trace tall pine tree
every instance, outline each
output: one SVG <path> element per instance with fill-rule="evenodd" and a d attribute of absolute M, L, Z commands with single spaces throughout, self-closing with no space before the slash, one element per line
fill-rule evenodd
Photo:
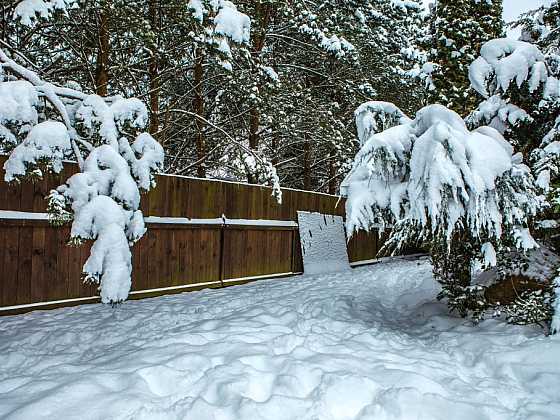
<path fill-rule="evenodd" d="M 503 33 L 502 8 L 502 0 L 437 0 L 436 4 L 432 6 L 429 17 L 429 28 L 430 34 L 427 38 L 428 60 L 433 65 L 424 67 L 430 73 L 431 85 L 429 96 L 429 102 L 433 103 L 438 102 L 464 116 L 477 105 L 476 95 L 470 88 L 470 83 L 468 77 L 468 66 L 477 56 L 482 45 L 489 40 L 502 37 Z"/>

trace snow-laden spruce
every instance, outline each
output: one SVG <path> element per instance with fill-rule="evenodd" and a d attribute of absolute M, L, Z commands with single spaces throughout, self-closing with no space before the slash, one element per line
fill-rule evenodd
<path fill-rule="evenodd" d="M 362 146 L 369 138 L 371 134 L 379 132 L 399 124 L 406 124 L 410 122 L 410 118 L 403 113 L 397 106 L 389 102 L 377 101 L 370 101 L 361 105 L 355 112 L 358 137 Z"/>
<path fill-rule="evenodd" d="M 146 231 L 140 205 L 140 191 L 147 191 L 154 186 L 154 173 L 163 168 L 164 150 L 148 133 L 142 131 L 148 122 L 148 112 L 141 100 L 118 97 L 103 98 L 94 94 L 88 95 L 79 91 L 60 87 L 45 82 L 36 74 L 18 64 L 0 49 L 0 147 L 10 155 L 4 166 L 6 182 L 18 182 L 30 177 L 40 178 L 47 172 L 61 173 L 63 159 L 77 160 L 80 172 L 68 178 L 65 184 L 50 193 L 48 208 L 52 222 L 59 224 L 72 221 L 71 242 L 78 244 L 85 240 L 94 240 L 90 255 L 83 268 L 85 279 L 98 284 L 103 302 L 119 302 L 127 298 L 130 289 L 132 268 L 130 246 L 140 239 Z"/>
<path fill-rule="evenodd" d="M 538 46 L 527 42 L 504 39 L 495 39 L 482 46 L 481 56 L 474 61 L 469 69 L 469 76 L 473 88 L 481 95 L 486 98 L 466 120 L 471 127 L 488 124 L 502 133 L 512 137 L 526 153 L 531 155 L 535 172 L 538 177 L 538 184 L 544 192 L 549 192 L 553 203 L 560 202 L 560 192 L 554 190 L 550 193 L 551 181 L 557 179 L 560 174 L 557 163 L 560 159 L 560 137 L 559 133 L 560 121 L 559 113 L 560 81 L 552 70 L 560 58 L 554 53 L 547 55 L 543 54 Z"/>
<path fill-rule="evenodd" d="M 528 229 L 530 222 L 542 205 L 542 199 L 537 195 L 532 174 L 521 157 L 496 129 L 486 126 L 470 131 L 461 116 L 441 105 L 430 105 L 420 110 L 413 120 L 394 110 L 394 105 L 379 103 L 360 107 L 355 114 L 362 147 L 356 157 L 352 171 L 343 184 L 347 197 L 347 230 L 351 233 L 361 229 L 369 230 L 373 227 L 393 227 L 386 248 L 396 252 L 411 244 L 421 244 L 429 249 L 433 260 L 435 276 L 443 285 L 442 297 L 448 298 L 449 306 L 463 315 L 472 314 L 477 320 L 483 316 L 484 309 L 482 289 L 473 283 L 472 267 L 478 261 L 483 264 L 496 264 L 496 253 L 508 247 L 526 250 L 537 246 Z M 379 114 L 384 108 L 389 115 L 384 121 L 399 115 L 400 124 L 377 133 Z"/>
<path fill-rule="evenodd" d="M 535 92 L 544 83 L 544 97 L 559 96 L 559 84 L 556 78 L 549 76 L 544 56 L 537 46 L 526 42 L 513 40 L 504 38 L 491 40 L 482 46 L 479 57 L 469 66 L 469 78 L 474 89 L 485 97 L 489 97 L 489 90 L 506 92 L 513 81 L 520 88 L 524 82 L 529 82 L 529 92 Z"/>
<path fill-rule="evenodd" d="M 537 178 L 536 184 L 552 205 L 540 212 L 537 218 L 549 222 L 557 216 L 553 207 L 559 203 L 560 193 L 558 188 L 560 153 L 559 118 L 560 108 L 559 57 L 555 47 L 550 48 L 541 38 L 548 32 L 544 27 L 535 28 L 533 23 L 544 24 L 541 14 L 546 12 L 545 9 L 533 16 L 537 21 L 523 22 L 522 40 L 500 39 L 491 40 L 482 46 L 479 57 L 469 66 L 469 77 L 473 87 L 484 99 L 466 120 L 471 129 L 488 124 L 508 138 L 521 151 L 529 157 L 533 172 Z M 556 299 L 556 314 L 552 323 L 552 330 L 557 331 L 560 327 L 560 299 Z M 554 227 L 556 223 L 538 223 L 540 234 Z M 550 311 L 550 302 L 545 302 L 538 310 Z M 542 300 L 543 293 L 538 289 L 533 296 Z M 554 236 L 546 232 L 543 236 L 553 240 Z M 552 278 L 542 279 L 544 285 L 550 283 Z M 515 258 L 523 260 L 524 256 L 517 254 Z M 556 279 L 557 287 L 556 296 L 560 288 Z M 510 266 L 508 272 L 516 273 Z M 526 302 L 530 299 L 519 299 Z"/>
<path fill-rule="evenodd" d="M 385 225 L 408 222 L 420 227 L 422 235 L 442 233 L 449 240 L 457 229 L 468 228 L 474 236 L 500 239 L 504 233 L 504 228 L 522 228 L 527 226 L 528 219 L 536 213 L 539 202 L 531 192 L 531 177 L 529 169 L 522 162 L 522 158 L 496 129 L 489 127 L 481 127 L 473 131 L 468 130 L 465 123 L 458 114 L 440 105 L 432 105 L 419 110 L 414 120 L 400 118 L 404 122 L 380 133 L 376 133 L 371 107 L 359 107 L 356 117 L 363 146 L 356 157 L 352 173 L 348 181 L 347 224 L 350 232 L 360 229 L 370 229 L 373 224 L 380 223 Z"/>

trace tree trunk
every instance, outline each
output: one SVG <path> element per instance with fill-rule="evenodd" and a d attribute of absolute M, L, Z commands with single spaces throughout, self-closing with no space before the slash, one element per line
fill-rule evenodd
<path fill-rule="evenodd" d="M 278 135 L 276 132 L 272 135 L 271 142 L 271 147 L 273 156 L 271 162 L 274 167 L 278 164 L 278 150 L 277 152 L 278 146 Z"/>
<path fill-rule="evenodd" d="M 440 239 L 436 240 L 432 243 L 430 252 L 436 277 L 463 287 L 467 287 L 471 285 L 472 276 L 471 269 L 473 257 L 476 254 L 472 247 L 472 239 L 467 231 L 459 231 L 454 233 L 450 248 L 448 248 L 448 244 Z"/>
<path fill-rule="evenodd" d="M 337 180 L 336 174 L 335 159 L 336 155 L 334 149 L 331 149 L 330 153 L 329 154 L 329 172 L 328 193 L 333 195 L 336 194 Z"/>
<path fill-rule="evenodd" d="M 109 72 L 108 74 L 109 60 L 109 21 L 108 10 L 102 6 L 97 17 L 98 21 L 98 41 L 96 63 L 96 74 L 95 72 L 96 84 L 95 89 L 97 94 L 101 96 L 107 96 L 108 92 Z"/>
<path fill-rule="evenodd" d="M 197 130 L 196 138 L 197 158 L 198 162 L 197 167 L 197 177 L 206 178 L 206 167 L 205 163 L 206 153 L 206 145 L 204 133 L 205 126 L 203 118 L 204 118 L 204 100 L 203 83 L 204 71 L 203 67 L 204 53 L 201 48 L 196 48 L 195 53 L 194 84 L 195 95 L 194 102 L 194 109 L 196 114 L 202 118 L 197 118 L 195 123 Z"/>
<path fill-rule="evenodd" d="M 304 144 L 303 167 L 303 178 L 304 184 L 303 189 L 307 191 L 311 191 L 311 185 L 312 181 L 311 172 L 311 145 L 310 141 L 306 141 Z"/>
<path fill-rule="evenodd" d="M 158 49 L 158 42 L 156 39 L 151 48 L 151 56 L 148 69 L 149 79 L 149 86 L 150 110 L 151 110 L 149 131 L 151 135 L 155 135 L 158 133 L 160 124 L 159 113 L 159 100 L 160 88 L 159 84 Z M 149 13 L 151 29 L 154 34 L 159 33 L 159 0 L 149 0 Z"/>
<path fill-rule="evenodd" d="M 253 49 L 252 54 L 256 63 L 260 63 L 260 55 L 265 44 L 267 29 L 270 21 L 272 9 L 272 5 L 264 5 L 261 3 L 257 3 L 255 7 L 255 20 L 259 25 L 253 36 Z M 249 139 L 250 148 L 254 150 L 258 149 L 260 141 L 259 127 L 260 125 L 260 111 L 256 105 L 250 110 Z"/>
<path fill-rule="evenodd" d="M 259 145 L 259 133 L 258 131 L 260 123 L 260 112 L 256 106 L 250 110 L 250 122 L 249 145 L 252 150 L 257 150 Z"/>

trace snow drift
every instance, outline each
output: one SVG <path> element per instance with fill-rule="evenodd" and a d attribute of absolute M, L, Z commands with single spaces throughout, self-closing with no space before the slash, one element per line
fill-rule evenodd
<path fill-rule="evenodd" d="M 432 303 L 438 291 L 427 260 L 382 264 L 342 274 L 297 277 L 291 280 L 271 280 L 239 287 L 127 302 L 112 311 L 98 304 L 4 318 L 0 324 L 0 417 L 7 420 L 47 419 L 226 420 L 412 420 L 449 420 L 451 412 L 453 420 L 550 420 L 560 417 L 560 399 L 558 392 L 560 338 L 546 338 L 536 329 L 509 326 L 498 320 L 488 320 L 475 329 L 463 320 L 450 317 L 444 304 Z"/>

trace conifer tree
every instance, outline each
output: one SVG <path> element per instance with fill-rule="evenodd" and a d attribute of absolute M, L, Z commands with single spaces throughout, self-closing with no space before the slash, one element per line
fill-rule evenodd
<path fill-rule="evenodd" d="M 420 245 L 429 251 L 434 269 L 434 276 L 443 288 L 438 298 L 447 300 L 449 308 L 463 316 L 471 315 L 476 322 L 482 319 L 488 306 L 484 294 L 484 287 L 477 283 L 473 270 L 477 260 L 483 266 L 494 267 L 502 250 L 512 249 L 529 250 L 537 246 L 528 229 L 541 204 L 531 172 L 522 162 L 522 158 L 497 130 L 486 126 L 470 131 L 458 114 L 440 105 L 430 105 L 417 112 L 413 121 L 391 103 L 370 102 L 360 106 L 356 112 L 358 132 L 362 146 L 355 159 L 353 169 L 345 181 L 348 199 L 346 203 L 347 231 L 351 233 L 363 229 L 392 227 L 383 251 L 399 252 L 410 244 Z"/>
<path fill-rule="evenodd" d="M 424 67 L 430 78 L 429 102 L 438 102 L 464 116 L 476 106 L 476 96 L 470 88 L 468 76 L 468 66 L 477 56 L 482 44 L 494 38 L 499 38 L 503 35 L 502 8 L 502 0 L 437 0 L 436 4 L 432 6 L 429 18 L 429 35 L 427 39 L 428 59 L 430 65 Z"/>
<path fill-rule="evenodd" d="M 542 207 L 537 215 L 538 239 L 547 247 L 557 250 L 559 244 L 554 229 L 558 227 L 559 182 L 560 142 L 559 128 L 560 102 L 560 82 L 557 71 L 559 58 L 554 49 L 541 44 L 546 54 L 538 48 L 540 37 L 532 26 L 524 29 L 522 38 L 530 42 L 501 39 L 492 40 L 483 45 L 480 56 L 470 66 L 469 75 L 473 88 L 485 99 L 467 119 L 467 123 L 473 128 L 488 124 L 501 132 L 529 159 L 541 194 L 545 193 L 551 206 Z M 537 283 L 520 292 L 514 302 L 502 302 L 509 321 L 516 323 L 541 323 L 551 321 L 552 307 L 550 296 L 556 294 L 556 305 L 551 330 L 558 331 L 560 327 L 559 299 L 560 289 L 558 279 L 536 275 Z M 543 264 L 538 255 L 526 255 L 508 251 L 499 266 L 496 286 L 502 288 L 511 283 L 511 276 L 524 270 L 534 270 Z"/>

